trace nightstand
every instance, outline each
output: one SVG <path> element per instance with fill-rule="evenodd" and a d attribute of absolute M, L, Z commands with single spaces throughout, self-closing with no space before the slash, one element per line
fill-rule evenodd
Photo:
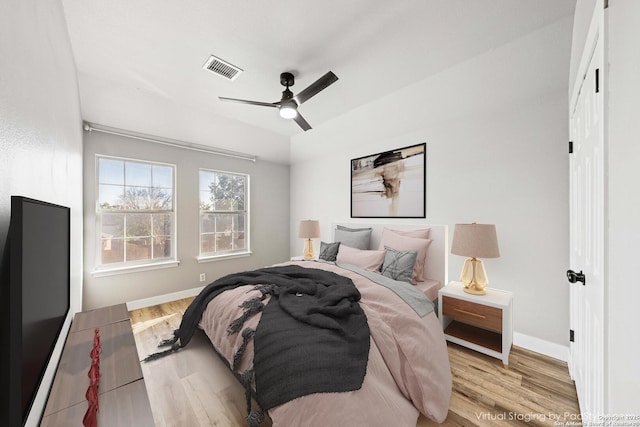
<path fill-rule="evenodd" d="M 439 316 L 447 340 L 474 350 L 502 360 L 506 368 L 509 362 L 509 355 L 512 344 L 512 316 L 513 296 L 511 292 L 486 287 L 486 295 L 475 295 L 464 292 L 462 282 L 452 282 L 440 289 L 438 294 Z"/>

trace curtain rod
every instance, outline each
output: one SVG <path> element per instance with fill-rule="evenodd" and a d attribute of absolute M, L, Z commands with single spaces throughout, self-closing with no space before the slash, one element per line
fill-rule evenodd
<path fill-rule="evenodd" d="M 88 132 L 96 131 L 113 135 L 146 141 L 184 149 L 201 152 L 244 160 L 256 162 L 257 157 L 238 153 L 220 151 L 202 146 L 196 146 L 192 144 L 182 143 L 177 141 L 173 142 L 166 141 L 149 137 L 144 137 L 121 131 L 110 130 L 85 122 L 83 127 L 85 131 L 90 131 Z"/>

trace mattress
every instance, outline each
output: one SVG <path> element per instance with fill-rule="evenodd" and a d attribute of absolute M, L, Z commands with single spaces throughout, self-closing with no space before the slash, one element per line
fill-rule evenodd
<path fill-rule="evenodd" d="M 441 287 L 441 283 L 436 280 L 426 279 L 425 281 L 417 282 L 415 286 L 421 290 L 427 297 L 430 300 L 435 302 L 438 298 L 438 292 Z"/>

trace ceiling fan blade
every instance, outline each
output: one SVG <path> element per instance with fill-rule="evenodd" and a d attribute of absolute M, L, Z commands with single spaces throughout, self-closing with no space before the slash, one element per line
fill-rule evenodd
<path fill-rule="evenodd" d="M 274 107 L 278 107 L 280 103 L 271 103 L 255 101 L 238 99 L 233 98 L 219 97 L 219 100 L 223 101 L 241 103 L 245 104 L 261 106 Z"/>
<path fill-rule="evenodd" d="M 303 118 L 299 112 L 298 113 L 293 119 L 301 128 L 305 131 L 312 129 L 309 123 Z"/>
<path fill-rule="evenodd" d="M 299 105 L 303 103 L 338 80 L 338 78 L 333 72 L 329 71 L 325 75 L 321 77 L 309 86 L 297 94 L 294 98 Z"/>

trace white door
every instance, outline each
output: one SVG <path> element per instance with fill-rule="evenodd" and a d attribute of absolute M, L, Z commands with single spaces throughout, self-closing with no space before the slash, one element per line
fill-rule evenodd
<path fill-rule="evenodd" d="M 570 285 L 570 325 L 574 339 L 570 344 L 570 365 L 584 422 L 604 413 L 604 209 L 604 131 L 603 108 L 604 90 L 603 27 L 601 19 L 594 19 L 581 64 L 580 76 L 584 76 L 578 91 L 572 97 L 570 124 L 573 152 L 570 157 L 570 269 L 567 273 L 569 280 L 575 282 Z M 601 16 L 601 10 L 595 13 Z"/>

